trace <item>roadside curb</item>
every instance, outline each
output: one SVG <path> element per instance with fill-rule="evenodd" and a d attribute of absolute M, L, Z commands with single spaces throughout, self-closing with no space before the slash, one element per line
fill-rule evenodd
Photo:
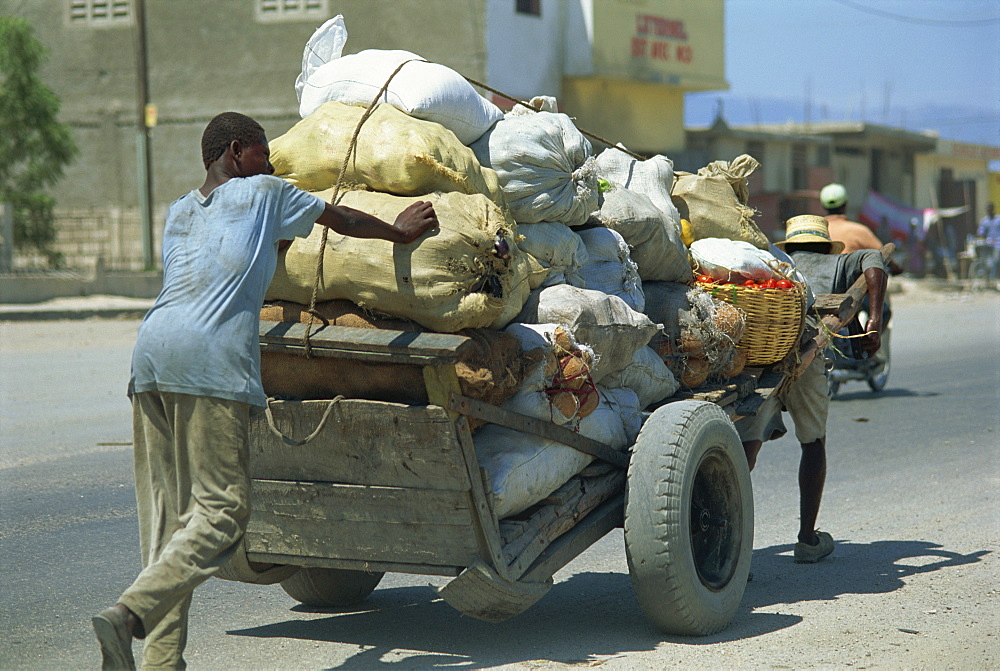
<path fill-rule="evenodd" d="M 78 309 L 9 309 L 0 306 L 0 322 L 12 321 L 41 321 L 64 320 L 109 319 L 142 319 L 149 308 L 108 308 Z"/>

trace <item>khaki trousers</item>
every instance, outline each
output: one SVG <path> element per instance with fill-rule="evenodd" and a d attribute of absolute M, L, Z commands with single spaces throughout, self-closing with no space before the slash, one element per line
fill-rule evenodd
<path fill-rule="evenodd" d="M 184 669 L 183 653 L 187 636 L 187 618 L 193 590 L 226 563 L 243 535 L 249 515 L 248 435 L 249 405 L 217 398 L 155 392 L 133 394 L 134 468 L 143 570 L 119 600 L 139 617 L 146 632 L 143 669 Z"/>

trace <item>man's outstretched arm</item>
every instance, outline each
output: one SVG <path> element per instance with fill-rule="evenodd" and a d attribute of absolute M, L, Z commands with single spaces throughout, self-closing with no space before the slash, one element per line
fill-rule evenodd
<path fill-rule="evenodd" d="M 437 218 L 431 203 L 424 201 L 417 201 L 409 206 L 398 215 L 392 225 L 374 216 L 356 209 L 343 206 L 336 206 L 328 203 L 316 222 L 342 235 L 359 238 L 373 238 L 387 240 L 395 243 L 406 244 L 414 241 L 428 229 L 437 225 Z"/>
<path fill-rule="evenodd" d="M 883 319 L 883 309 L 884 299 L 887 283 L 887 273 L 882 269 L 872 267 L 864 271 L 867 284 L 867 294 L 869 302 L 869 318 L 865 328 L 867 334 L 861 340 L 861 348 L 870 355 L 877 352 L 881 345 L 881 334 L 884 328 Z"/>

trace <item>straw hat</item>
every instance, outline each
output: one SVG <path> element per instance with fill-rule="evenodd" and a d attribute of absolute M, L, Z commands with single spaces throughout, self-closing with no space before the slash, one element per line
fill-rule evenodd
<path fill-rule="evenodd" d="M 786 220 L 786 237 L 784 241 L 774 243 L 776 247 L 784 251 L 787 244 L 810 243 L 822 242 L 831 244 L 828 254 L 839 254 L 845 247 L 844 242 L 831 240 L 828 229 L 828 222 L 824 217 L 816 215 L 799 215 Z"/>

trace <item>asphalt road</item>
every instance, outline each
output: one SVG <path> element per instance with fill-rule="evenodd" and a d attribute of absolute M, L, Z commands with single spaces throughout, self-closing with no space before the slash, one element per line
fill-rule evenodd
<path fill-rule="evenodd" d="M 790 555 L 797 525 L 797 444 L 790 436 L 765 446 L 753 475 L 757 524 L 752 580 L 736 618 L 724 632 L 704 639 L 666 638 L 647 625 L 631 592 L 620 531 L 609 535 L 556 575 L 556 585 L 542 601 L 516 619 L 494 626 L 459 616 L 428 587 L 444 581 L 433 577 L 389 575 L 359 610 L 323 613 L 298 606 L 276 586 L 262 587 L 213 580 L 196 591 L 187 659 L 191 669 L 244 668 L 276 669 L 485 668 L 536 669 L 594 666 L 609 668 L 996 668 L 1000 662 L 998 585 L 1000 437 L 1000 297 L 910 293 L 894 297 L 893 371 L 884 393 L 874 396 L 863 383 L 847 383 L 833 404 L 829 428 L 830 471 L 820 525 L 838 540 L 831 559 L 815 566 L 794 565 Z M 131 469 L 129 408 L 124 393 L 136 321 L 0 322 L 0 669 L 96 668 L 100 663 L 88 618 L 114 600 L 139 569 Z"/>

